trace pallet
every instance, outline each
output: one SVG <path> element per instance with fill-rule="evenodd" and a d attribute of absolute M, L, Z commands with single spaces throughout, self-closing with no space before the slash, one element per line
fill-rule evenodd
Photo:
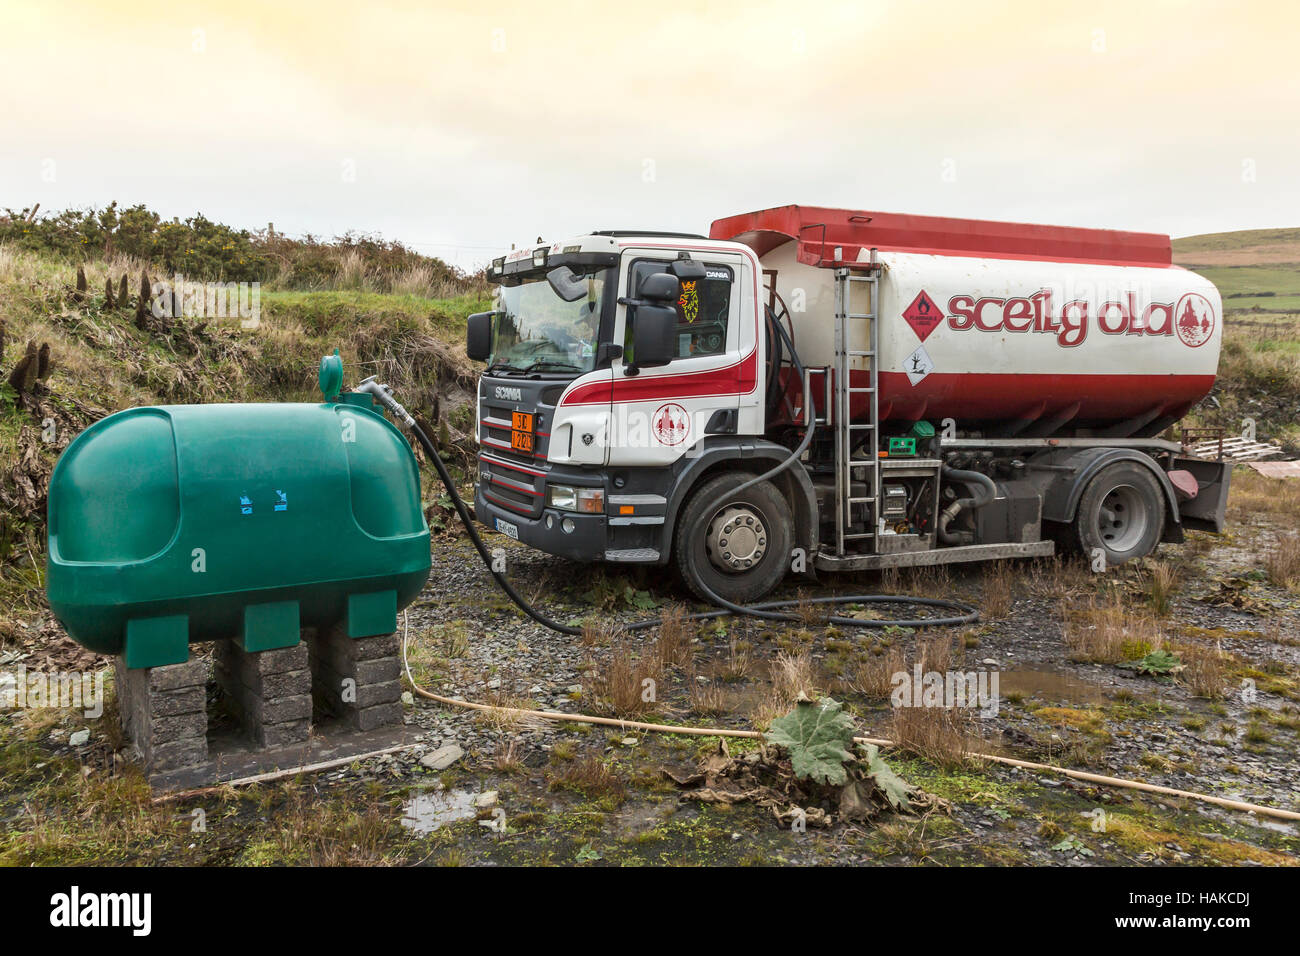
<path fill-rule="evenodd" d="M 1188 447 L 1187 453 L 1193 457 L 1210 460 L 1218 460 L 1221 456 L 1224 460 L 1245 462 L 1266 458 L 1282 454 L 1282 449 L 1276 444 L 1254 441 L 1240 437 L 1203 441 Z"/>

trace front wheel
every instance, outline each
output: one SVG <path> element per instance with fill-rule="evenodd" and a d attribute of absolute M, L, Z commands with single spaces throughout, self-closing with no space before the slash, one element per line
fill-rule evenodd
<path fill-rule="evenodd" d="M 733 495 L 729 492 L 757 476 L 746 472 L 726 472 L 707 480 L 692 493 L 676 528 L 675 555 L 677 567 L 689 589 L 704 600 L 710 600 L 705 588 L 733 603 L 746 604 L 763 598 L 781 582 L 788 568 L 792 539 L 792 520 L 789 505 L 776 487 L 766 480 Z"/>
<path fill-rule="evenodd" d="M 1074 525 L 1076 540 L 1086 556 L 1092 556 L 1098 547 L 1104 551 L 1108 567 L 1153 553 L 1162 537 L 1165 518 L 1164 495 L 1154 476 L 1143 466 L 1129 462 L 1117 462 L 1102 469 L 1088 484 L 1079 502 Z"/>

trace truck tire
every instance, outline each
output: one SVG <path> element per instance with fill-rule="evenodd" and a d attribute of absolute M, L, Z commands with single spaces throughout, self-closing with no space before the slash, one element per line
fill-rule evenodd
<path fill-rule="evenodd" d="M 757 476 L 747 472 L 726 472 L 705 481 L 693 491 L 681 514 L 676 531 L 674 551 L 676 567 L 690 590 L 702 599 L 709 600 L 701 584 L 733 603 L 746 604 L 763 598 L 780 583 L 788 570 L 793 534 L 791 510 L 782 493 L 768 481 L 758 483 L 731 499 L 726 493 Z"/>
<path fill-rule="evenodd" d="M 1073 527 L 1075 537 L 1086 558 L 1090 558 L 1096 548 L 1102 548 L 1108 567 L 1150 554 L 1155 550 L 1162 537 L 1166 511 L 1162 491 L 1155 477 L 1142 465 L 1131 462 L 1117 462 L 1104 468 L 1090 480 L 1079 501 Z"/>

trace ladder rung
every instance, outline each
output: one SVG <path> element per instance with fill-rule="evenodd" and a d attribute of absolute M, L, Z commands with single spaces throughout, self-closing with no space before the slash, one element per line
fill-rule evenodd
<path fill-rule="evenodd" d="M 875 391 L 875 388 L 871 387 L 850 387 L 846 389 L 846 393 L 851 394 L 858 394 L 871 393 Z"/>
<path fill-rule="evenodd" d="M 842 539 L 847 540 L 869 538 L 875 537 L 874 533 L 868 532 L 864 533 L 858 533 L 844 534 Z"/>
<path fill-rule="evenodd" d="M 871 350 L 850 350 L 843 354 L 856 357 L 870 357 L 875 355 L 875 352 Z"/>

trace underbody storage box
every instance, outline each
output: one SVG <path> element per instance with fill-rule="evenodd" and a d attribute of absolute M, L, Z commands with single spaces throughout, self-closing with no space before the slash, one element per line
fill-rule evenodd
<path fill-rule="evenodd" d="M 319 404 L 225 404 L 134 408 L 109 416 L 82 432 L 62 454 L 51 477 L 48 500 L 48 598 L 54 613 L 75 640 L 97 653 L 122 654 L 128 667 L 149 667 L 186 661 L 190 642 L 234 637 L 250 651 L 295 645 L 301 627 L 329 627 L 342 621 L 353 638 L 395 631 L 397 611 L 419 594 L 430 570 L 429 532 L 422 513 L 418 468 L 406 439 L 361 396 L 346 396 L 344 401 Z"/>

